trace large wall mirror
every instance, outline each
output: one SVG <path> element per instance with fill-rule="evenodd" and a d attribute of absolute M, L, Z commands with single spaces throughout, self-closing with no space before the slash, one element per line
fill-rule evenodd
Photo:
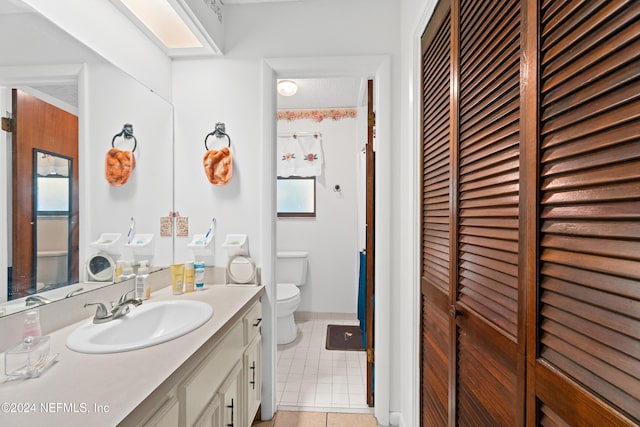
<path fill-rule="evenodd" d="M 164 268 L 173 262 L 173 236 L 160 236 L 160 218 L 169 216 L 173 209 L 173 112 L 171 104 L 50 22 L 14 0 L 0 0 L 0 34 L 12 42 L 0 44 L 0 112 L 2 116 L 13 116 L 12 126 L 20 126 L 21 131 L 2 131 L 0 154 L 0 315 L 8 315 L 34 304 L 48 303 L 115 282 L 114 276 L 107 274 L 87 274 L 88 266 L 94 268 L 102 250 L 93 243 L 106 233 L 126 235 L 133 224 L 135 233 L 153 234 L 153 251 L 146 255 L 153 268 Z M 136 165 L 126 185 L 114 187 L 105 179 L 105 158 L 115 135 L 121 131 L 124 124 L 131 124 L 138 145 L 134 153 Z M 60 127 L 38 113 L 33 118 L 15 107 L 20 97 L 41 102 L 76 120 L 75 141 L 70 137 L 72 150 L 58 142 L 51 143 L 53 129 Z M 109 254 L 109 258 L 136 261 L 134 254 L 121 244 L 115 254 Z M 15 133 L 22 138 L 33 130 L 35 142 L 14 142 Z M 128 149 L 125 140 L 121 149 Z"/>

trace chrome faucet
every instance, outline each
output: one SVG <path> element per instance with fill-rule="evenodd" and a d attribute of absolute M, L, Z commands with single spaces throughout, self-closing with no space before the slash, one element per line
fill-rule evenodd
<path fill-rule="evenodd" d="M 121 296 L 118 302 L 112 309 L 112 313 L 113 319 L 123 316 L 130 312 L 130 305 L 137 306 L 142 305 L 142 300 L 137 298 L 130 298 L 127 296 L 131 293 L 135 292 L 135 289 L 127 292 Z"/>
<path fill-rule="evenodd" d="M 130 298 L 127 296 L 135 290 L 131 290 L 122 295 L 117 303 L 111 302 L 111 310 L 108 310 L 106 306 L 102 303 L 87 303 L 83 306 L 97 305 L 96 313 L 93 319 L 93 323 L 99 324 L 100 323 L 105 323 L 123 316 L 129 313 L 130 305 L 137 306 L 142 305 L 142 300 L 135 298 Z"/>
<path fill-rule="evenodd" d="M 26 306 L 37 306 L 46 304 L 52 301 L 44 297 L 36 295 L 33 295 L 26 298 L 25 303 Z"/>
<path fill-rule="evenodd" d="M 66 295 L 66 298 L 69 298 L 73 296 L 82 292 L 83 290 L 83 288 L 81 287 L 74 290 L 73 290 Z"/>

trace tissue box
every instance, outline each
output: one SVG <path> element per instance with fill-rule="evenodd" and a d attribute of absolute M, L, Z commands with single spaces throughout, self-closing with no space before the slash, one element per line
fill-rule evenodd
<path fill-rule="evenodd" d="M 30 336 L 7 350 L 4 355 L 5 361 L 5 375 L 8 377 L 37 377 L 48 364 L 48 359 L 50 347 L 50 336 L 40 336 L 32 337 Z"/>

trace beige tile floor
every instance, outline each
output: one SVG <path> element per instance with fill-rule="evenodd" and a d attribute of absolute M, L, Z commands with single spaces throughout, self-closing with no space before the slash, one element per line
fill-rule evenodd
<path fill-rule="evenodd" d="M 345 413 L 304 412 L 282 411 L 278 411 L 273 420 L 267 421 L 259 421 L 254 423 L 252 427 L 378 427 L 375 417 L 371 414 Z"/>
<path fill-rule="evenodd" d="M 357 319 L 324 318 L 298 319 L 296 323 L 299 330 L 297 339 L 293 343 L 278 346 L 277 357 L 277 372 L 276 399 L 279 409 L 289 411 L 370 413 L 372 409 L 367 406 L 365 390 L 366 386 L 366 353 L 362 351 L 339 351 L 326 349 L 327 324 L 358 324 Z"/>

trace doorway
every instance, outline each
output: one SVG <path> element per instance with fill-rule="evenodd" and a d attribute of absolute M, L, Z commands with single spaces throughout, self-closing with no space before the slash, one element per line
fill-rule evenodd
<path fill-rule="evenodd" d="M 263 102 L 261 127 L 265 142 L 260 146 L 262 162 L 261 168 L 263 176 L 274 176 L 273 180 L 264 179 L 262 183 L 260 201 L 261 253 L 264 258 L 262 265 L 262 277 L 266 287 L 266 294 L 263 300 L 263 390 L 262 413 L 266 420 L 275 414 L 276 364 L 277 353 L 276 338 L 276 315 L 274 302 L 277 298 L 277 290 L 275 286 L 276 220 L 275 146 L 277 133 L 274 118 L 276 114 L 275 88 L 276 80 L 293 76 L 310 78 L 331 77 L 339 75 L 355 77 L 372 76 L 377 87 L 374 103 L 376 107 L 376 150 L 377 156 L 376 169 L 376 230 L 375 243 L 377 249 L 375 271 L 377 284 L 374 304 L 376 315 L 374 326 L 376 341 L 375 367 L 374 371 L 375 379 L 374 389 L 376 398 L 374 412 L 379 424 L 389 425 L 391 380 L 390 376 L 391 320 L 391 231 L 387 225 L 391 223 L 391 143 L 392 139 L 391 124 L 391 74 L 390 57 L 375 56 L 304 58 L 267 58 L 262 62 Z"/>
<path fill-rule="evenodd" d="M 279 185 L 278 200 L 277 251 L 304 251 L 308 253 L 309 267 L 306 284 L 300 288 L 301 302 L 296 312 L 297 338 L 289 344 L 277 345 L 277 366 L 276 403 L 280 409 L 295 410 L 325 409 L 370 412 L 373 405 L 372 364 L 367 362 L 367 354 L 372 354 L 373 334 L 372 307 L 372 291 L 368 293 L 364 277 L 373 278 L 373 258 L 365 259 L 364 254 L 373 254 L 374 239 L 367 232 L 373 232 L 373 186 L 374 168 L 367 166 L 367 158 L 372 158 L 373 124 L 368 122 L 372 103 L 373 82 L 361 77 L 289 79 L 299 87 L 295 96 L 278 96 L 277 145 L 276 158 L 279 184 L 295 165 L 303 176 L 310 162 L 306 156 L 307 151 L 314 151 L 319 174 L 313 178 L 317 185 L 309 187 L 312 211 L 293 214 L 296 208 L 282 204 L 283 187 Z M 350 325 L 365 332 L 355 342 L 360 351 L 327 350 L 327 338 L 329 325 Z M 315 148 L 299 153 L 295 152 L 307 144 Z M 306 158 L 295 164 L 296 156 Z M 287 177 L 287 185 L 294 177 Z"/>

